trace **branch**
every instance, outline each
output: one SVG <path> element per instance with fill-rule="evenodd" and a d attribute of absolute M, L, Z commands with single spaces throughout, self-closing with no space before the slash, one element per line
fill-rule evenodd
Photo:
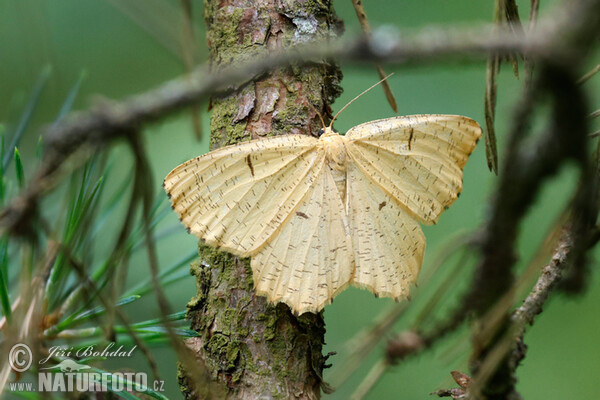
<path fill-rule="evenodd" d="M 471 293 L 466 302 L 480 318 L 479 325 L 483 327 L 490 325 L 485 316 L 510 290 L 513 280 L 512 268 L 516 261 L 515 245 L 521 221 L 533 203 L 544 180 L 554 175 L 567 160 L 574 160 L 581 169 L 580 183 L 573 207 L 575 221 L 574 230 L 574 250 L 576 276 L 582 276 L 585 269 L 585 256 L 588 249 L 589 221 L 598 214 L 590 200 L 595 198 L 595 190 L 590 197 L 590 188 L 595 188 L 595 181 L 590 181 L 590 170 L 586 147 L 587 133 L 587 106 L 583 92 L 576 82 L 579 68 L 600 27 L 600 1 L 572 1 L 569 18 L 579 16 L 576 20 L 564 26 L 565 31 L 549 38 L 560 53 L 560 47 L 567 48 L 578 56 L 572 59 L 572 65 L 568 65 L 549 59 L 541 61 L 538 79 L 526 91 L 522 101 L 517 109 L 509 139 L 507 155 L 485 230 L 482 247 L 482 260 L 476 271 Z M 519 397 L 514 388 L 515 379 L 512 366 L 503 349 L 503 341 L 510 329 L 510 320 L 507 312 L 501 310 L 502 314 L 493 316 L 498 322 L 497 327 L 491 334 L 487 328 L 475 335 L 472 367 L 475 377 L 469 391 L 475 397 L 483 396 L 493 399 Z M 552 101 L 552 109 L 549 126 L 542 136 L 532 144 L 524 144 L 535 105 L 544 96 Z"/>
<path fill-rule="evenodd" d="M 482 247 L 482 260 L 477 269 L 468 303 L 481 318 L 509 291 L 513 282 L 512 268 L 516 261 L 515 245 L 521 221 L 534 201 L 544 181 L 555 174 L 567 159 L 575 160 L 583 171 L 588 170 L 585 146 L 586 134 L 586 106 L 572 73 L 545 65 L 540 68 L 541 78 L 522 104 L 515 121 L 503 172 L 486 229 Z M 521 145 L 525 135 L 525 127 L 532 115 L 535 91 L 536 97 L 544 92 L 554 98 L 553 121 L 545 134 L 531 147 Z M 498 399 L 514 390 L 514 382 L 508 363 L 500 361 L 494 374 L 487 383 L 475 379 L 471 389 L 482 388 L 484 394 Z M 474 337 L 474 376 L 488 356 L 492 357 L 495 346 L 505 333 L 509 323 L 507 313 L 499 321 L 498 330 L 490 336 L 479 334 Z M 585 185 L 584 172 L 580 185 Z M 481 326 L 488 324 L 483 318 Z"/>
<path fill-rule="evenodd" d="M 506 31 L 492 32 L 491 27 L 464 30 L 450 29 L 426 30 L 409 37 L 396 33 L 375 31 L 372 39 L 357 37 L 351 40 L 341 40 L 328 43 L 315 43 L 295 47 L 290 50 L 269 53 L 244 64 L 231 66 L 212 73 L 208 64 L 200 67 L 192 74 L 166 83 L 154 89 L 121 102 L 105 102 L 83 112 L 77 113 L 48 128 L 45 134 L 45 155 L 40 167 L 26 189 L 0 212 L 0 233 L 8 232 L 23 235 L 31 231 L 30 217 L 36 214 L 38 201 L 47 190 L 54 186 L 58 173 L 66 160 L 84 145 L 96 147 L 104 145 L 134 130 L 207 99 L 209 95 L 216 93 L 223 94 L 231 93 L 251 80 L 276 68 L 293 64 L 310 64 L 332 58 L 358 63 L 375 62 L 402 65 L 418 63 L 429 63 L 445 59 L 483 60 L 490 54 L 504 55 L 517 53 L 541 60 L 552 58 L 555 62 L 572 59 L 569 51 L 557 52 L 554 43 L 548 40 L 549 33 L 562 28 L 562 24 L 556 24 L 550 19 L 534 33 L 527 35 Z"/>
<path fill-rule="evenodd" d="M 571 232 L 565 229 L 550 262 L 542 268 L 541 274 L 533 288 L 520 307 L 515 310 L 511 318 L 511 322 L 516 328 L 514 332 L 517 339 L 517 346 L 514 350 L 511 356 L 511 364 L 515 370 L 519 363 L 525 356 L 526 347 L 523 343 L 523 337 L 527 326 L 532 325 L 536 316 L 542 312 L 542 308 L 549 296 L 552 289 L 556 287 L 561 278 L 562 274 L 565 269 L 569 254 L 573 247 L 573 240 Z"/>

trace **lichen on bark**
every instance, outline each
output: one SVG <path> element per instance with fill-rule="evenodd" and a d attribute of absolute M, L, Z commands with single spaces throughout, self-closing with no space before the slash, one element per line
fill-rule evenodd
<path fill-rule="evenodd" d="M 206 366 L 213 379 L 227 387 L 225 398 L 282 398 L 315 399 L 320 397 L 324 359 L 321 352 L 324 339 L 325 327 L 322 315 L 308 313 L 296 318 L 285 304 L 269 305 L 265 298 L 255 295 L 249 259 L 241 259 L 199 243 L 199 262 L 193 265 L 191 270 L 197 281 L 197 295 L 187 304 L 191 327 L 201 335 L 188 341 L 188 345 Z M 338 67 L 329 60 L 313 60 L 308 64 L 277 69 L 229 95 L 212 97 L 211 134 L 211 148 L 265 136 L 285 134 L 315 134 L 322 127 L 314 109 L 330 116 L 330 105 L 341 91 L 339 84 L 341 73 Z M 227 64 L 234 64 L 294 44 L 326 39 L 341 34 L 341 22 L 337 19 L 330 2 L 314 0 L 300 2 L 291 0 L 231 0 L 223 1 L 205 0 L 205 18 L 212 65 L 215 70 Z M 184 371 L 180 369 L 179 380 L 185 397 L 189 399 L 202 398 L 193 389 Z"/>

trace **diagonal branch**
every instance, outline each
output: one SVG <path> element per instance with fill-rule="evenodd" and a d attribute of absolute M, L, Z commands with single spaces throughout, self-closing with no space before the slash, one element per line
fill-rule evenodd
<path fill-rule="evenodd" d="M 508 31 L 492 32 L 491 27 L 463 30 L 449 29 L 427 30 L 410 37 L 376 31 L 372 39 L 359 38 L 298 46 L 292 49 L 263 55 L 241 65 L 236 65 L 211 73 L 208 65 L 200 66 L 193 74 L 166 83 L 156 88 L 121 102 L 104 102 L 86 111 L 75 114 L 48 128 L 44 135 L 46 148 L 41 166 L 25 190 L 0 212 L 0 231 L 24 235 L 31 229 L 29 221 L 36 212 L 38 199 L 55 184 L 58 173 L 66 160 L 85 145 L 95 147 L 104 145 L 134 130 L 205 100 L 213 93 L 225 94 L 230 93 L 256 77 L 278 67 L 294 64 L 310 64 L 317 60 L 332 58 L 359 63 L 369 62 L 394 63 L 399 65 L 432 62 L 446 59 L 481 60 L 490 54 L 526 54 L 532 59 L 556 58 L 560 60 L 570 59 L 568 52 L 557 54 L 553 43 L 547 40 L 549 30 L 560 29 L 562 25 L 546 22 L 551 28 L 540 27 L 535 33 L 526 36 Z"/>

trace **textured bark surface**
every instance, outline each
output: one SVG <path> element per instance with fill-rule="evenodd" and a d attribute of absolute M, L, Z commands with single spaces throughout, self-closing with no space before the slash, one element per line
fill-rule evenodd
<path fill-rule="evenodd" d="M 200 361 L 204 363 L 212 377 L 226 388 L 225 393 L 209 393 L 199 388 L 195 392 L 184 371 L 180 369 L 180 384 L 186 399 L 213 398 L 276 399 L 280 398 L 315 399 L 320 398 L 324 358 L 321 353 L 325 330 L 322 315 L 308 313 L 296 318 L 285 304 L 268 305 L 265 298 L 254 295 L 252 275 L 248 260 L 242 260 L 201 244 L 199 246 L 200 262 L 191 269 L 197 280 L 197 296 L 187 305 L 191 326 L 202 335 L 187 342 Z M 305 134 L 316 135 L 321 125 L 312 106 L 330 116 L 330 104 L 340 93 L 339 82 L 341 75 L 338 67 L 325 60 L 312 60 L 311 65 L 277 70 L 242 88 L 232 95 L 212 99 L 211 134 L 211 147 L 215 148 L 247 139 L 280 134 Z M 205 16 L 207 27 L 207 40 L 214 70 L 294 44 L 327 38 L 340 34 L 341 25 L 328 1 L 259 0 L 205 0 Z"/>

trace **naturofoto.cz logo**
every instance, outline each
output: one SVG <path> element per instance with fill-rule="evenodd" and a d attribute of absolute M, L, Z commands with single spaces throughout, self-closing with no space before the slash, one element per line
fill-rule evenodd
<path fill-rule="evenodd" d="M 148 388 L 147 374 L 142 372 L 106 372 L 76 361 L 67 357 L 54 365 L 38 369 L 36 389 L 31 382 L 14 382 L 8 385 L 11 391 L 26 392 L 36 391 L 41 392 L 104 392 L 108 391 L 117 392 L 146 392 L 150 390 L 157 392 L 163 390 L 163 381 L 153 381 L 153 388 Z M 32 366 L 32 351 L 27 345 L 20 343 L 12 347 L 9 356 L 9 364 L 16 372 L 23 373 Z M 40 365 L 48 361 L 49 357 L 40 361 Z M 109 354 L 105 348 L 104 353 Z M 127 355 L 131 354 L 132 349 Z"/>
<path fill-rule="evenodd" d="M 43 392 L 71 392 L 75 391 L 82 392 L 90 391 L 99 392 L 103 392 L 109 390 L 115 392 L 130 391 L 144 392 L 147 387 L 147 377 L 145 373 L 97 372 L 83 372 L 81 367 L 81 369 L 55 372 L 38 372 L 38 391 Z M 73 360 L 66 359 L 61 364 L 67 361 L 76 364 Z M 92 368 L 84 365 L 83 367 Z"/>

